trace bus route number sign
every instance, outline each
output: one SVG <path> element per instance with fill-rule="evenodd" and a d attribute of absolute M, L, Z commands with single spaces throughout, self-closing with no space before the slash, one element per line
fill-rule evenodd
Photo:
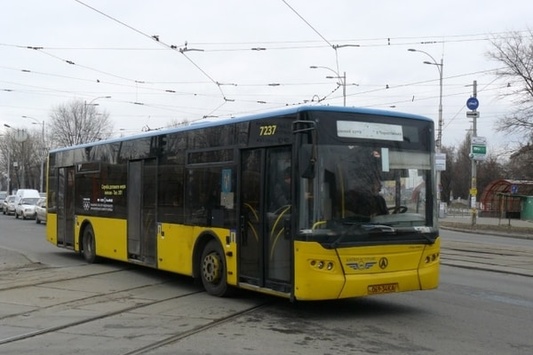
<path fill-rule="evenodd" d="M 259 133 L 260 136 L 270 136 L 275 135 L 276 131 L 277 125 L 273 124 L 271 125 L 264 125 L 259 127 L 260 132 Z"/>
<path fill-rule="evenodd" d="M 249 139 L 249 146 L 265 146 L 283 144 L 290 144 L 293 139 L 291 121 L 286 119 L 271 119 L 267 121 L 264 120 L 251 123 Z"/>

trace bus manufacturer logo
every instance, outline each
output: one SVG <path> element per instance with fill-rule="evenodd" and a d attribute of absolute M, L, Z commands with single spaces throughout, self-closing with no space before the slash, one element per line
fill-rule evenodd
<path fill-rule="evenodd" d="M 387 268 L 388 264 L 388 259 L 384 257 L 379 260 L 379 266 L 382 270 L 383 269 Z"/>
<path fill-rule="evenodd" d="M 90 198 L 83 198 L 83 208 L 85 211 L 89 211 L 91 207 L 91 205 Z"/>
<path fill-rule="evenodd" d="M 366 262 L 361 260 L 361 261 L 356 262 L 352 262 L 345 264 L 349 267 L 354 270 L 366 270 L 371 268 L 377 263 L 374 261 L 366 261 Z"/>

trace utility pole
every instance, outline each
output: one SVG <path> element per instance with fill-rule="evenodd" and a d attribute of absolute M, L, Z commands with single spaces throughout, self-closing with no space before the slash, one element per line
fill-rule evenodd
<path fill-rule="evenodd" d="M 343 91 L 343 106 L 346 106 L 346 72 L 344 71 L 342 79 Z"/>
<path fill-rule="evenodd" d="M 472 226 L 476 226 L 477 210 L 477 200 L 477 162 L 472 153 L 471 160 L 471 187 L 470 191 L 471 199 L 471 211 L 472 217 L 471 222 Z M 476 107 L 471 112 L 471 116 L 473 120 L 472 130 L 471 145 L 472 146 L 477 136 L 477 118 L 479 114 Z M 475 79 L 473 82 L 473 98 L 477 99 L 477 82 Z"/>
<path fill-rule="evenodd" d="M 25 188 L 25 147 L 24 142 L 28 139 L 28 135 L 25 129 L 16 129 L 14 136 L 14 138 L 17 142 L 21 143 L 21 149 L 22 153 L 21 156 L 22 164 L 21 168 L 22 178 L 21 186 L 18 187 L 21 188 Z"/>

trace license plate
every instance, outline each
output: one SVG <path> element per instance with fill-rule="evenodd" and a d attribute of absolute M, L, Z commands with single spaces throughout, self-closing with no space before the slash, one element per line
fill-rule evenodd
<path fill-rule="evenodd" d="M 398 292 L 398 283 L 391 283 L 389 284 L 384 284 L 372 285 L 368 286 L 368 294 L 378 294 L 389 293 Z"/>

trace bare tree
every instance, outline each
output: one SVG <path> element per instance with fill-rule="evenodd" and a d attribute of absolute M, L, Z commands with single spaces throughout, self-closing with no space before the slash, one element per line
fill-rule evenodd
<path fill-rule="evenodd" d="M 51 120 L 50 125 L 50 136 L 52 143 L 56 147 L 68 146 L 92 142 L 108 138 L 111 136 L 112 126 L 108 113 L 98 111 L 96 105 L 88 104 L 84 101 L 80 100 L 74 100 L 64 105 L 60 105 L 54 108 L 50 116 Z"/>
<path fill-rule="evenodd" d="M 463 199 L 467 199 L 469 195 L 469 191 L 471 184 L 471 160 L 469 155 L 470 153 L 471 137 L 470 133 L 467 133 L 464 140 L 456 150 L 456 154 L 451 171 L 451 182 L 450 186 L 454 196 Z"/>
<path fill-rule="evenodd" d="M 507 171 L 507 176 L 512 179 L 523 180 L 529 180 L 533 179 L 533 147 L 531 144 L 527 144 L 510 156 L 509 160 L 505 167 Z"/>
<path fill-rule="evenodd" d="M 533 139 L 533 33 L 530 29 L 525 35 L 523 32 L 512 32 L 506 35 L 502 35 L 492 38 L 493 49 L 487 53 L 488 57 L 501 63 L 505 66 L 497 72 L 497 76 L 506 81 L 513 92 L 509 94 L 516 105 L 516 109 L 510 114 L 500 118 L 497 124 L 497 128 L 506 132 L 513 133 L 517 133 L 523 136 L 526 142 L 531 142 Z"/>
<path fill-rule="evenodd" d="M 40 171 L 43 160 L 42 146 L 40 145 L 41 139 L 41 133 L 36 131 L 26 131 L 27 137 L 23 142 L 17 141 L 14 137 L 13 130 L 7 130 L 0 140 L 0 188 L 8 190 L 23 188 L 40 188 Z"/>
<path fill-rule="evenodd" d="M 441 153 L 446 154 L 446 170 L 441 172 L 441 201 L 446 203 L 450 202 L 453 193 L 452 189 L 452 185 L 454 173 L 454 169 L 455 165 L 454 162 L 454 158 L 456 154 L 455 148 L 453 147 L 441 146 Z"/>

